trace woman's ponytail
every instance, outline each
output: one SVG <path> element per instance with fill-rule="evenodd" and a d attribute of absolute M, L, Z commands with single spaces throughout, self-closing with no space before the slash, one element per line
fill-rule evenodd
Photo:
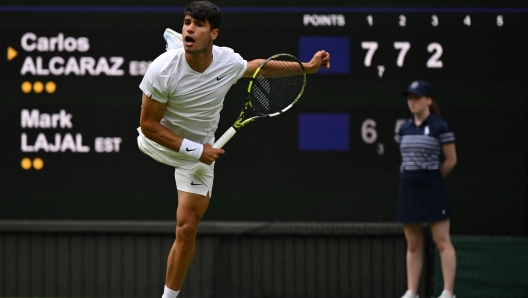
<path fill-rule="evenodd" d="M 437 116 L 438 117 L 440 117 L 440 114 L 438 106 L 434 100 L 432 98 L 431 101 L 431 105 L 429 107 L 430 112 Z"/>

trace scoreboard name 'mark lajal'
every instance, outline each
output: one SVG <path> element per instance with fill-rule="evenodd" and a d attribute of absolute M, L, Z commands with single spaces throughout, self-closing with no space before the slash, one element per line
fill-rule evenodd
<path fill-rule="evenodd" d="M 86 153 L 90 152 L 91 148 L 83 143 L 83 138 L 81 133 L 55 133 L 54 137 L 49 139 L 44 132 L 40 132 L 33 142 L 26 132 L 23 132 L 21 136 L 21 148 L 22 152 L 63 152 Z M 73 128 L 72 115 L 62 108 L 58 113 L 42 113 L 37 109 L 28 110 L 24 108 L 21 112 L 21 127 L 24 129 L 69 129 Z M 122 138 L 118 137 L 96 137 L 94 143 L 95 152 L 100 153 L 119 152 Z"/>

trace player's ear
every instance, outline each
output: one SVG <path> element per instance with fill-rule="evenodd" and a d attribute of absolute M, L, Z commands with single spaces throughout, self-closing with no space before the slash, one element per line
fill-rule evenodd
<path fill-rule="evenodd" d="M 211 32 L 211 39 L 214 40 L 218 37 L 219 30 L 217 27 L 215 30 L 214 28 Z"/>

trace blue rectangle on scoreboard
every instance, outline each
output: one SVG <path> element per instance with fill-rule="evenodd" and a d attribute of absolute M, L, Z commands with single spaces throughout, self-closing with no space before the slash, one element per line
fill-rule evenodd
<path fill-rule="evenodd" d="M 331 54 L 331 68 L 328 70 L 319 69 L 318 74 L 348 74 L 350 71 L 350 50 L 349 52 L 350 44 L 349 37 L 311 37 L 301 36 L 299 39 L 299 59 L 304 62 L 310 61 L 317 51 L 324 50 Z"/>
<path fill-rule="evenodd" d="M 299 116 L 299 149 L 309 151 L 349 151 L 349 115 L 345 113 L 301 113 Z"/>

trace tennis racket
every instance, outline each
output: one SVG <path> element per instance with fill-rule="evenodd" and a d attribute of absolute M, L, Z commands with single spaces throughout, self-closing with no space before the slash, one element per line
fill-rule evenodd
<path fill-rule="evenodd" d="M 241 112 L 235 123 L 213 144 L 212 148 L 222 148 L 235 134 L 241 128 L 257 119 L 277 116 L 289 110 L 299 99 L 303 93 L 306 85 L 306 73 L 302 64 L 295 56 L 288 54 L 278 54 L 269 58 L 265 61 L 257 68 L 249 82 L 247 99 Z M 255 116 L 245 119 L 246 113 L 251 110 L 254 112 Z"/>

